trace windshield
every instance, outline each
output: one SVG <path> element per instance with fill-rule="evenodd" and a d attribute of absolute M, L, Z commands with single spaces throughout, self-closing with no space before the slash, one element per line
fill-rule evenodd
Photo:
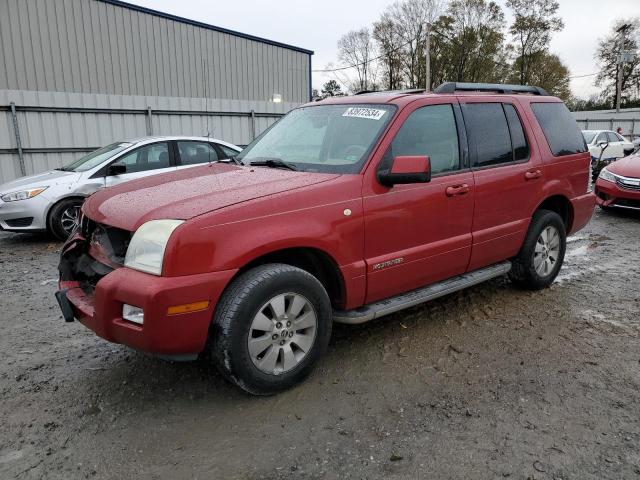
<path fill-rule="evenodd" d="M 101 164 L 108 159 L 133 145 L 133 143 L 119 142 L 101 148 L 92 152 L 87 155 L 82 157 L 63 167 L 59 170 L 68 171 L 83 172 L 91 169 Z"/>
<path fill-rule="evenodd" d="M 593 131 L 582 131 L 583 136 L 587 144 L 591 144 L 591 143 L 595 136 L 597 132 Z"/>
<path fill-rule="evenodd" d="M 392 117 L 396 107 L 388 105 L 342 105 L 322 105 L 299 108 L 289 113 L 249 145 L 237 158 L 247 165 L 252 163 L 274 165 L 284 163 L 301 171 L 331 173 L 358 173 L 380 135 Z"/>

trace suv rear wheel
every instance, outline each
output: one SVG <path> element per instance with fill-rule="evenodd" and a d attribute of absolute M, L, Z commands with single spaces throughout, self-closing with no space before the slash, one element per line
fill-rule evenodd
<path fill-rule="evenodd" d="M 322 284 L 308 272 L 292 266 L 281 264 L 267 264 L 247 271 L 232 282 L 222 296 L 215 313 L 208 346 L 215 364 L 225 377 L 249 393 L 260 395 L 274 394 L 296 385 L 310 373 L 319 357 L 325 352 L 331 335 L 332 313 L 329 298 Z"/>
<path fill-rule="evenodd" d="M 564 223 L 559 215 L 555 212 L 547 210 L 539 210 L 534 215 L 529 229 L 520 252 L 512 261 L 513 265 L 510 276 L 513 282 L 522 287 L 535 290 L 547 287 L 554 281 L 562 265 L 566 249 L 566 232 Z"/>

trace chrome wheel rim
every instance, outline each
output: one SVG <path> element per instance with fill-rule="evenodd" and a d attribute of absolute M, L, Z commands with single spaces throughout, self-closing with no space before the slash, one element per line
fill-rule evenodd
<path fill-rule="evenodd" d="M 317 327 L 317 316 L 314 308 L 307 298 L 297 293 L 285 293 L 273 297 L 262 306 L 254 317 L 251 324 L 248 337 L 248 349 L 252 362 L 261 372 L 273 375 L 277 375 L 288 372 L 294 368 L 308 355 L 314 344 Z"/>
<path fill-rule="evenodd" d="M 63 211 L 60 222 L 63 229 L 68 235 L 75 229 L 78 224 L 80 215 L 81 205 L 72 205 Z"/>
<path fill-rule="evenodd" d="M 534 253 L 533 261 L 535 270 L 538 275 L 542 277 L 548 277 L 553 271 L 559 259 L 560 249 L 560 235 L 558 229 L 553 226 L 547 226 L 541 233 L 537 240 Z"/>

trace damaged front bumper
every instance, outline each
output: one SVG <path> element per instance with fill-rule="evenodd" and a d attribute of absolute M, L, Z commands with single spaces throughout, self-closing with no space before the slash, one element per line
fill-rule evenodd
<path fill-rule="evenodd" d="M 59 291 L 55 294 L 66 321 L 77 320 L 106 340 L 127 345 L 138 350 L 169 357 L 193 356 L 202 351 L 206 342 L 215 304 L 228 282 L 236 272 L 235 270 L 177 277 L 159 277 L 114 264 L 96 246 L 94 241 L 87 241 L 80 232 L 76 232 L 63 247 L 59 268 L 60 272 Z M 195 312 L 179 314 L 168 314 L 169 307 L 204 300 L 210 301 L 208 308 Z M 123 308 L 125 304 L 144 309 L 144 324 L 139 324 L 123 319 Z"/>

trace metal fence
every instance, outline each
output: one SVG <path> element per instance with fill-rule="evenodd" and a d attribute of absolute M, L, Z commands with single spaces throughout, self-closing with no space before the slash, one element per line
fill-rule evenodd
<path fill-rule="evenodd" d="M 74 160 L 83 154 L 113 142 L 150 135 L 180 135 L 209 136 L 241 145 L 247 144 L 295 105 L 222 100 L 186 99 L 167 97 L 119 97 L 109 96 L 86 98 L 56 94 L 51 97 L 28 95 L 23 96 L 11 95 L 15 100 L 2 102 L 3 92 L 0 92 L 0 184 L 25 175 L 30 175 L 57 168 Z"/>

